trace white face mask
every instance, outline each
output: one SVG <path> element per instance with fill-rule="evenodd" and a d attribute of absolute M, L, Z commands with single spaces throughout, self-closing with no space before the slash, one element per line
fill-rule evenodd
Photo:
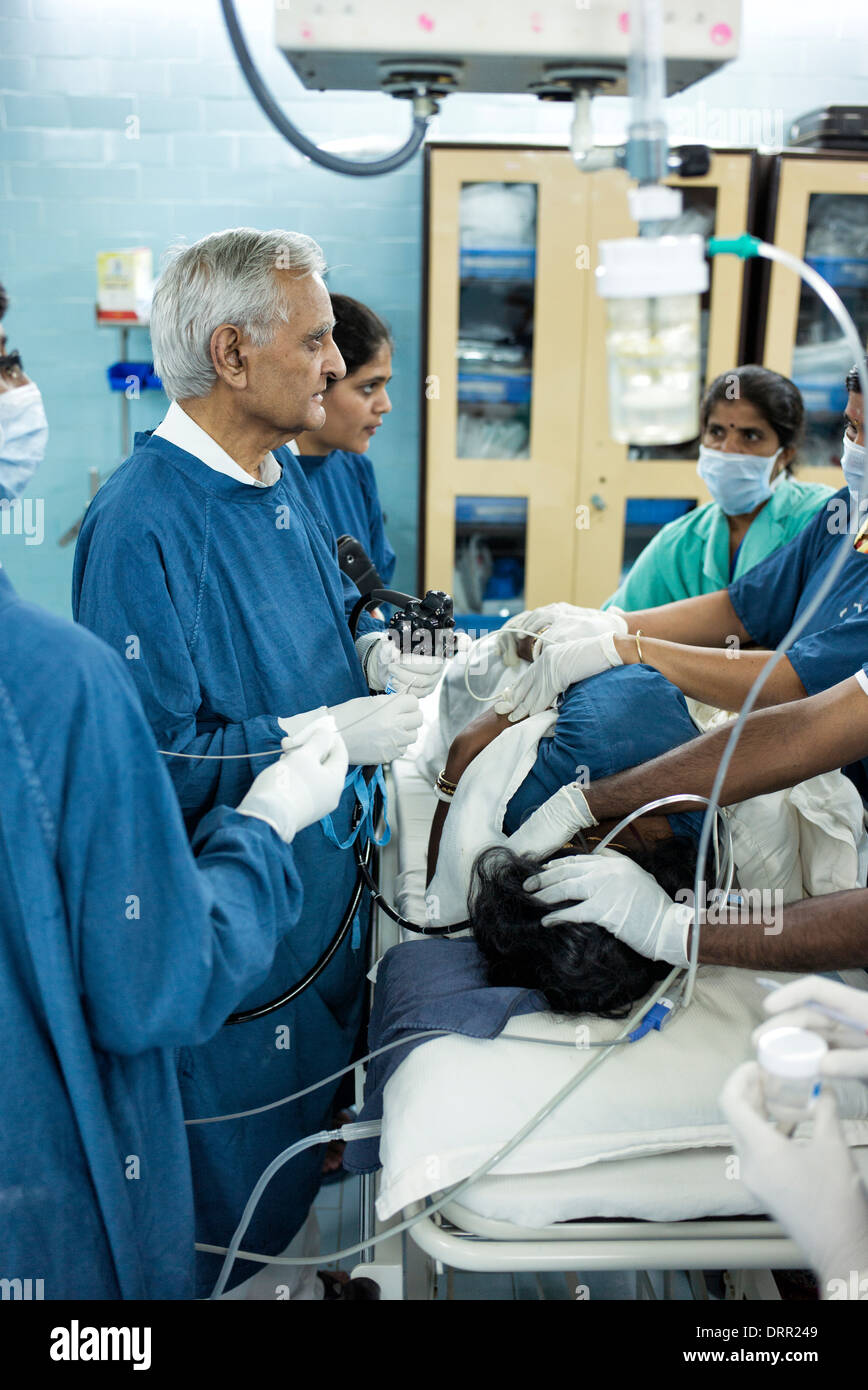
<path fill-rule="evenodd" d="M 852 492 L 858 496 L 865 493 L 865 479 L 866 447 L 850 440 L 845 433 L 843 440 L 841 463 L 846 482 Z"/>
<path fill-rule="evenodd" d="M 41 395 L 37 386 L 33 382 L 0 393 L 0 499 L 13 500 L 20 496 L 43 459 L 48 439 L 48 427 Z"/>
<path fill-rule="evenodd" d="M 753 511 L 769 498 L 780 479 L 771 482 L 771 475 L 782 450 L 782 446 L 771 456 L 746 455 L 726 452 L 700 446 L 697 472 L 706 484 L 714 500 L 727 515 L 742 515 Z"/>

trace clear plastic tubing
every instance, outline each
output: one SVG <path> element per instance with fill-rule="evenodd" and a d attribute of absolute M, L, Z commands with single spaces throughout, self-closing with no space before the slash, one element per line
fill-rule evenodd
<path fill-rule="evenodd" d="M 790 1130 L 808 1117 L 821 1089 L 820 1066 L 828 1048 L 825 1040 L 811 1030 L 789 1026 L 782 1026 L 761 1034 L 757 1043 L 757 1059 L 760 1067 L 765 1104 L 768 1115 L 782 1127 Z"/>

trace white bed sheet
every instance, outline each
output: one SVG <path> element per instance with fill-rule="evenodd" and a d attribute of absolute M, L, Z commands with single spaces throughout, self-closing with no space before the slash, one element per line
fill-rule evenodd
<path fill-rule="evenodd" d="M 704 1093 L 704 1111 L 652 1130 L 621 1125 L 615 1133 L 596 1130 L 592 1143 L 587 1143 L 587 1125 L 567 1123 L 554 1146 L 526 1145 L 507 1161 L 513 1170 L 482 1179 L 459 1201 L 484 1216 L 528 1227 L 593 1216 L 664 1220 L 757 1214 L 757 1203 L 732 1174 L 730 1139 L 715 1106 L 720 1083 L 736 1063 L 750 1054 L 748 1016 L 760 1017 L 761 994 L 746 972 L 737 972 L 742 983 L 743 1023 L 736 1038 L 719 1031 L 721 1049 L 705 1082 L 689 1088 L 694 1101 Z M 384 1096 L 384 1163 L 377 1206 L 381 1218 L 466 1176 L 556 1090 L 565 1076 L 565 1059 L 575 1066 L 575 1052 L 512 1042 L 484 1042 L 453 1036 L 418 1047 L 390 1080 Z M 425 921 L 425 859 L 431 818 L 437 802 L 430 785 L 417 771 L 412 757 L 392 763 L 393 795 L 390 814 L 398 836 L 398 876 L 395 898 L 403 914 L 413 921 Z M 868 1177 L 868 1089 L 851 1082 L 842 1094 L 848 1138 L 864 1174 Z M 540 1014 L 513 1020 L 506 1031 L 533 1036 L 575 1032 L 576 1021 Z M 462 1077 L 458 1108 L 475 1123 L 478 1132 L 445 1149 L 441 1137 L 451 1126 L 456 1075 Z M 650 1089 L 659 1096 L 671 1090 L 674 1071 L 664 1066 L 653 1083 L 639 1081 L 632 1091 L 642 1105 Z M 673 1021 L 671 1036 L 653 1034 L 637 1047 L 665 1044 L 670 1057 L 676 1034 L 690 1020 Z M 493 1087 L 502 1092 L 505 1105 L 493 1131 L 486 1103 Z M 621 1068 L 626 1058 L 617 1056 L 603 1063 L 601 1093 L 618 1082 L 610 1067 Z M 594 1019 L 595 1037 L 612 1036 L 619 1024 Z M 480 1069 L 481 1048 L 498 1059 Z M 715 972 L 708 966 L 699 975 L 706 989 Z M 515 1084 L 518 1071 L 526 1079 L 518 1097 Z M 519 1066 L 517 1051 L 534 1057 Z M 541 1066 L 541 1056 L 552 1056 L 552 1063 Z M 726 990 L 730 1010 L 736 997 Z M 466 1079 L 476 1077 L 476 1090 Z"/>
<path fill-rule="evenodd" d="M 577 1169 L 537 1174 L 515 1174 L 482 1178 L 458 1199 L 461 1205 L 481 1216 L 527 1228 L 537 1228 L 570 1220 L 619 1218 L 655 1221 L 673 1221 L 762 1215 L 762 1206 L 736 1176 L 731 1153 L 717 1149 L 688 1151 L 617 1160 Z M 864 1181 L 868 1182 L 868 1147 L 854 1148 L 853 1155 Z"/>
<path fill-rule="evenodd" d="M 693 1003 L 662 1030 L 615 1051 L 498 1166 L 498 1173 L 554 1173 L 641 1156 L 714 1148 L 722 1168 L 731 1150 L 731 1135 L 718 1107 L 719 1091 L 734 1068 L 753 1054 L 751 1031 L 762 1018 L 763 991 L 749 972 L 706 965 L 698 974 Z M 595 1055 L 576 1048 L 587 1042 L 606 1042 L 621 1032 L 621 1022 L 596 1018 L 563 1018 L 544 1012 L 512 1019 L 498 1038 L 488 1041 L 452 1035 L 420 1044 L 390 1077 L 384 1091 L 380 1154 L 383 1170 L 376 1210 L 384 1220 L 407 1205 L 466 1178 L 514 1134 Z M 858 1081 L 834 1084 L 849 1143 L 868 1146 L 868 1089 Z M 520 1038 L 552 1039 L 568 1046 L 546 1046 Z M 421 945 L 408 943 L 396 949 L 419 950 Z"/>

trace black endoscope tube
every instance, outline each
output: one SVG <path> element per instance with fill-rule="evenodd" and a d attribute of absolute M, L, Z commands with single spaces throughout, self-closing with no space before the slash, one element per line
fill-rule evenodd
<path fill-rule="evenodd" d="M 357 843 L 356 850 L 356 860 L 360 877 L 368 888 L 373 902 L 401 927 L 417 934 L 431 936 L 446 935 L 466 929 L 471 925 L 469 920 L 445 926 L 420 925 L 412 922 L 400 915 L 382 896 Z"/>
<path fill-rule="evenodd" d="M 357 864 L 360 869 L 349 901 L 335 935 L 318 960 L 296 983 L 278 997 L 264 1004 L 232 1013 L 225 1021 L 224 1026 L 235 1025 L 261 1018 L 283 1007 L 299 996 L 326 968 L 349 932 L 359 907 L 366 883 L 362 870 L 369 874 L 368 864 L 370 860 L 372 848 L 369 840 L 363 849 L 357 848 Z M 357 826 L 361 816 L 361 807 L 357 805 L 353 816 L 353 829 Z"/>
<path fill-rule="evenodd" d="M 349 619 L 350 634 L 355 638 L 358 622 L 365 608 L 383 603 L 389 603 L 399 608 L 417 601 L 415 596 L 392 589 L 373 589 L 366 595 L 362 595 L 353 607 Z"/>
<path fill-rule="evenodd" d="M 443 935 L 460 930 L 470 923 L 462 923 L 446 927 L 430 927 L 412 923 L 400 916 L 382 897 L 370 871 L 372 848 L 371 842 L 367 840 L 363 848 L 357 836 L 354 847 L 357 870 L 356 882 L 335 935 L 321 956 L 302 978 L 273 1000 L 252 1008 L 234 1012 L 227 1017 L 223 1026 L 235 1025 L 262 1018 L 290 1003 L 312 984 L 325 969 L 348 934 L 360 905 L 365 887 L 369 889 L 373 899 L 387 915 L 403 927 L 418 934 L 431 935 Z M 366 607 L 386 602 L 402 606 L 415 601 L 414 596 L 390 589 L 377 589 L 359 599 L 352 610 L 349 621 L 350 631 L 354 638 L 360 616 Z M 352 820 L 353 831 L 357 828 L 362 816 L 362 807 L 356 804 Z M 370 781 L 375 769 L 371 767 L 365 769 L 366 780 Z"/>

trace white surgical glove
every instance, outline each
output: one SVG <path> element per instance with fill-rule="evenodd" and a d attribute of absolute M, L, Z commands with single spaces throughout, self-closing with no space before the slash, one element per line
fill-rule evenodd
<path fill-rule="evenodd" d="M 401 756 L 415 740 L 422 723 L 422 715 L 418 698 L 410 694 L 392 694 L 355 698 L 329 710 L 346 745 L 350 764 L 368 766 L 388 763 Z"/>
<path fill-rule="evenodd" d="M 576 782 L 562 787 L 550 798 L 534 811 L 509 839 L 509 848 L 518 854 L 533 857 L 543 857 L 568 844 L 576 832 L 598 824 L 589 807 L 580 784 Z"/>
<path fill-rule="evenodd" d="M 502 691 L 494 707 L 498 714 L 508 714 L 511 723 L 551 707 L 556 697 L 577 681 L 583 680 L 623 663 L 614 646 L 614 635 L 611 631 L 600 635 L 581 638 L 574 642 L 546 646 L 539 657 L 523 670 L 511 686 Z"/>
<path fill-rule="evenodd" d="M 290 843 L 298 831 L 313 824 L 336 808 L 341 797 L 348 768 L 347 751 L 331 717 L 325 715 L 282 741 L 283 755 L 259 773 L 237 809 L 241 813 L 267 822 L 286 843 Z"/>
<path fill-rule="evenodd" d="M 833 1094 L 822 1093 L 813 1110 L 813 1134 L 806 1143 L 783 1136 L 765 1114 L 759 1065 L 753 1061 L 742 1064 L 727 1080 L 720 1098 L 721 1109 L 733 1132 L 735 1148 L 741 1159 L 741 1180 L 802 1249 L 819 1277 L 821 1296 L 829 1298 L 868 1297 L 868 1200 L 839 1124 Z"/>
<path fill-rule="evenodd" d="M 525 636 L 544 633 L 542 643 L 550 640 L 563 641 L 610 632 L 627 633 L 627 622 L 620 610 L 613 608 L 604 612 L 598 609 L 578 607 L 568 603 L 558 602 L 520 613 L 509 619 L 497 633 L 498 646 L 503 664 L 512 667 L 519 663 L 517 646 Z"/>
<path fill-rule="evenodd" d="M 306 711 L 290 717 L 278 717 L 277 722 L 285 735 L 291 738 L 296 734 L 305 729 L 328 714 L 327 706 L 322 706 L 314 710 Z"/>
<path fill-rule="evenodd" d="M 388 632 L 365 634 L 355 642 L 356 648 L 362 661 L 364 674 L 371 690 L 410 693 L 420 698 L 434 690 L 444 670 L 446 659 L 443 655 L 432 655 L 411 653 L 403 654 L 397 641 L 393 640 Z"/>
<path fill-rule="evenodd" d="M 650 874 L 620 853 L 577 855 L 555 861 L 525 882 L 524 887 L 540 904 L 573 903 L 542 918 L 542 925 L 551 925 L 557 922 L 594 923 L 605 927 L 615 936 L 644 956 L 682 966 L 688 963 L 687 940 L 693 912 L 688 906 L 675 904 Z"/>
<path fill-rule="evenodd" d="M 575 609 L 571 613 L 555 616 L 550 625 L 539 635 L 533 650 L 536 659 L 548 644 L 572 643 L 584 638 L 603 636 L 607 634 L 626 635 L 628 631 L 627 621 L 620 609 L 612 608 L 606 611 L 591 609 Z"/>
<path fill-rule="evenodd" d="M 850 987 L 814 974 L 794 981 L 777 990 L 764 1001 L 765 1011 L 775 1017 L 755 1031 L 754 1040 L 763 1032 L 786 1025 L 809 1029 L 825 1038 L 830 1049 L 819 1066 L 824 1075 L 841 1078 L 857 1078 L 868 1082 L 868 992 Z M 851 1018 L 856 1026 L 852 1028 L 808 1006 L 810 1001 L 814 1001 Z"/>

